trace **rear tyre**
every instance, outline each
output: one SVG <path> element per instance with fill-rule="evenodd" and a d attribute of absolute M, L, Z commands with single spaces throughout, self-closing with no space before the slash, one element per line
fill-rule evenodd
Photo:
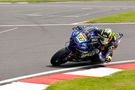
<path fill-rule="evenodd" d="M 61 49 L 52 56 L 50 63 L 54 66 L 58 66 L 62 64 L 68 62 L 63 59 L 66 59 L 64 58 L 68 56 L 70 52 L 65 48 L 63 48 Z"/>

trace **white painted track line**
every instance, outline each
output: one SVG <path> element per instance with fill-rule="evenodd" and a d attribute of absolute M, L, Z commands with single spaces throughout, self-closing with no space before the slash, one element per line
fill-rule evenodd
<path fill-rule="evenodd" d="M 9 29 L 1 31 L 0 30 L 0 34 L 8 32 L 13 31 L 19 28 L 16 28 L 18 27 L 10 29 Z"/>
<path fill-rule="evenodd" d="M 26 24 L 22 24 L 20 25 L 0 25 L 0 27 L 23 27 L 23 26 L 27 27 L 31 27 L 44 26 L 56 26 L 69 25 L 74 25 L 72 24 L 30 24 L 24 25 Z"/>
<path fill-rule="evenodd" d="M 78 23 L 73 23 L 69 24 L 71 23 L 67 24 L 29 24 L 25 25 L 27 24 L 14 25 L 0 25 L 0 27 L 31 27 L 44 26 L 62 26 L 75 25 L 90 25 L 88 24 L 83 24 L 80 22 L 76 22 Z M 120 24 L 124 24 L 122 25 L 129 24 L 135 24 L 135 23 L 95 23 L 91 25 L 111 25 L 115 24 L 113 25 L 118 24 L 119 25 Z"/>
<path fill-rule="evenodd" d="M 13 4 L 29 4 L 29 2 L 18 2 L 14 3 L 10 2 L 0 2 L 0 5 L 4 5 Z"/>
<path fill-rule="evenodd" d="M 35 77 L 49 74 L 56 73 L 64 71 L 74 70 L 84 68 L 90 66 L 96 66 L 94 65 L 86 65 L 88 66 L 83 66 L 70 68 L 63 69 L 55 70 L 44 72 L 39 73 L 30 75 L 23 76 L 14 78 L 1 81 L 0 80 L 0 84 L 11 82 L 16 81 L 23 79 L 25 79 Z"/>
<path fill-rule="evenodd" d="M 116 24 L 121 25 L 130 24 L 128 25 L 132 24 L 135 24 L 135 23 L 92 23 L 90 24 L 97 25 L 118 25 Z M 88 21 L 84 21 L 80 22 L 72 23 L 72 25 L 90 25 L 88 24 L 83 23 Z"/>
<path fill-rule="evenodd" d="M 135 60 L 122 60 L 124 61 L 119 61 L 107 63 L 102 64 L 104 65 L 112 65 L 125 63 L 130 63 L 135 62 Z"/>

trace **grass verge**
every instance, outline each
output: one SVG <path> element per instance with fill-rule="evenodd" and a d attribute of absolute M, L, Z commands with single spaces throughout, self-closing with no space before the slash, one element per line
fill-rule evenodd
<path fill-rule="evenodd" d="M 124 71 L 118 72 L 109 76 L 100 78 L 86 77 L 88 78 L 81 78 L 68 81 L 63 82 L 59 82 L 52 85 L 47 88 L 46 90 L 135 90 L 135 70 L 126 70 L 128 71 Z"/>
<path fill-rule="evenodd" d="M 19 2 L 59 2 L 72 1 L 135 1 L 135 0 L 0 0 L 0 2 L 10 2 L 14 3 Z"/>
<path fill-rule="evenodd" d="M 87 23 L 122 23 L 135 22 L 135 11 L 133 11 L 131 12 L 123 13 L 116 15 L 106 17 L 100 18 L 90 21 L 84 22 Z"/>

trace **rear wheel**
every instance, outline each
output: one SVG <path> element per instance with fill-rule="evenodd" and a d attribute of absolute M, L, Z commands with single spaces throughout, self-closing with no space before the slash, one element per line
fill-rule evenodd
<path fill-rule="evenodd" d="M 70 52 L 65 48 L 63 48 L 61 49 L 52 56 L 51 61 L 50 61 L 53 66 L 58 66 L 66 62 L 65 60 L 64 62 L 65 57 L 67 57 L 68 56 Z"/>

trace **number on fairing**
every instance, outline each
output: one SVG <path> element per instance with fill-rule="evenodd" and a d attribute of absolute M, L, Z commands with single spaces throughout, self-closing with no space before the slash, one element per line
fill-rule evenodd
<path fill-rule="evenodd" d="M 82 33 L 78 35 L 77 38 L 78 42 L 82 42 L 86 41 L 86 39 L 83 35 Z"/>

